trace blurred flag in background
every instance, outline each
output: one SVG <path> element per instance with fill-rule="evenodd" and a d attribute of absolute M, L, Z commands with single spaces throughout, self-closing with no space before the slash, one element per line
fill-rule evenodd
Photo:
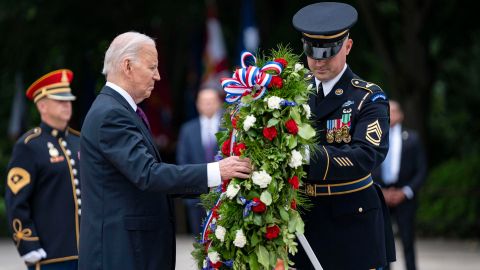
<path fill-rule="evenodd" d="M 238 43 L 238 59 L 242 51 L 246 50 L 254 54 L 255 54 L 258 48 L 260 42 L 259 33 L 257 26 L 256 27 L 255 17 L 254 0 L 242 0 L 241 17 L 241 26 L 240 37 Z"/>

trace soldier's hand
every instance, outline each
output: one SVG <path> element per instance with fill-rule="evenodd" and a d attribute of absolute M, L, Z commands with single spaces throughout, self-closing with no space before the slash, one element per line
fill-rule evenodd
<path fill-rule="evenodd" d="M 240 178 L 244 179 L 249 178 L 252 168 L 251 163 L 249 158 L 241 158 L 237 156 L 232 156 L 219 161 L 220 172 L 222 181 L 233 178 Z"/>

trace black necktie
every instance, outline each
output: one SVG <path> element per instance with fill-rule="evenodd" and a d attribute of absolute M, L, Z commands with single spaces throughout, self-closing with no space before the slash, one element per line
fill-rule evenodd
<path fill-rule="evenodd" d="M 147 127 L 149 131 L 150 130 L 151 130 L 149 122 L 147 117 L 143 110 L 139 107 L 138 106 L 136 112 L 137 114 L 142 120 Z"/>
<path fill-rule="evenodd" d="M 324 98 L 324 94 L 322 82 L 320 82 L 317 89 L 316 102 L 317 104 L 321 102 Z"/>

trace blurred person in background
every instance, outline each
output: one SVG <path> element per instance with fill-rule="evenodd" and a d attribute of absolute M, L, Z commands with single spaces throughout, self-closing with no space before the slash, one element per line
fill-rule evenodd
<path fill-rule="evenodd" d="M 389 135 L 390 147 L 386 158 L 379 168 L 374 171 L 373 178 L 375 182 L 381 185 L 385 200 L 390 210 L 393 220 L 397 225 L 403 248 L 407 270 L 416 270 L 416 265 L 415 259 L 414 230 L 415 217 L 417 206 L 417 193 L 424 182 L 427 174 L 427 164 L 423 146 L 417 132 L 406 129 L 402 126 L 404 115 L 400 104 L 396 101 L 390 99 L 390 131 Z"/>
<path fill-rule="evenodd" d="M 214 157 L 218 149 L 218 147 L 215 135 L 218 131 L 221 117 L 221 100 L 217 90 L 210 88 L 204 88 L 199 91 L 197 97 L 196 106 L 199 116 L 183 124 L 180 131 L 176 155 L 177 164 L 181 165 L 188 164 L 208 163 L 214 161 Z M 202 220 L 206 214 L 200 203 L 200 199 L 198 198 L 189 198 L 184 200 L 186 206 L 189 228 L 194 236 L 199 236 L 201 225 Z"/>
<path fill-rule="evenodd" d="M 72 71 L 65 69 L 60 69 L 46 74 L 32 84 L 26 92 L 27 97 L 35 103 L 41 118 L 40 126 L 33 129 L 24 134 L 15 144 L 10 162 L 7 168 L 8 172 L 5 199 L 9 229 L 19 253 L 29 269 L 42 270 L 64 269 L 62 270 L 77 269 L 79 241 L 79 228 L 81 209 L 79 163 L 80 158 L 79 149 L 79 133 L 67 126 L 73 113 L 71 101 L 75 100 L 75 96 L 71 94 L 70 83 L 73 77 Z"/>

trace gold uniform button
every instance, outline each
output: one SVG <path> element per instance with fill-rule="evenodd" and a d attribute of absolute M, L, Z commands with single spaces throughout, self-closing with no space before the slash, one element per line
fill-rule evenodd
<path fill-rule="evenodd" d="M 362 213 L 363 212 L 363 208 L 361 206 L 358 210 L 359 213 Z"/>

